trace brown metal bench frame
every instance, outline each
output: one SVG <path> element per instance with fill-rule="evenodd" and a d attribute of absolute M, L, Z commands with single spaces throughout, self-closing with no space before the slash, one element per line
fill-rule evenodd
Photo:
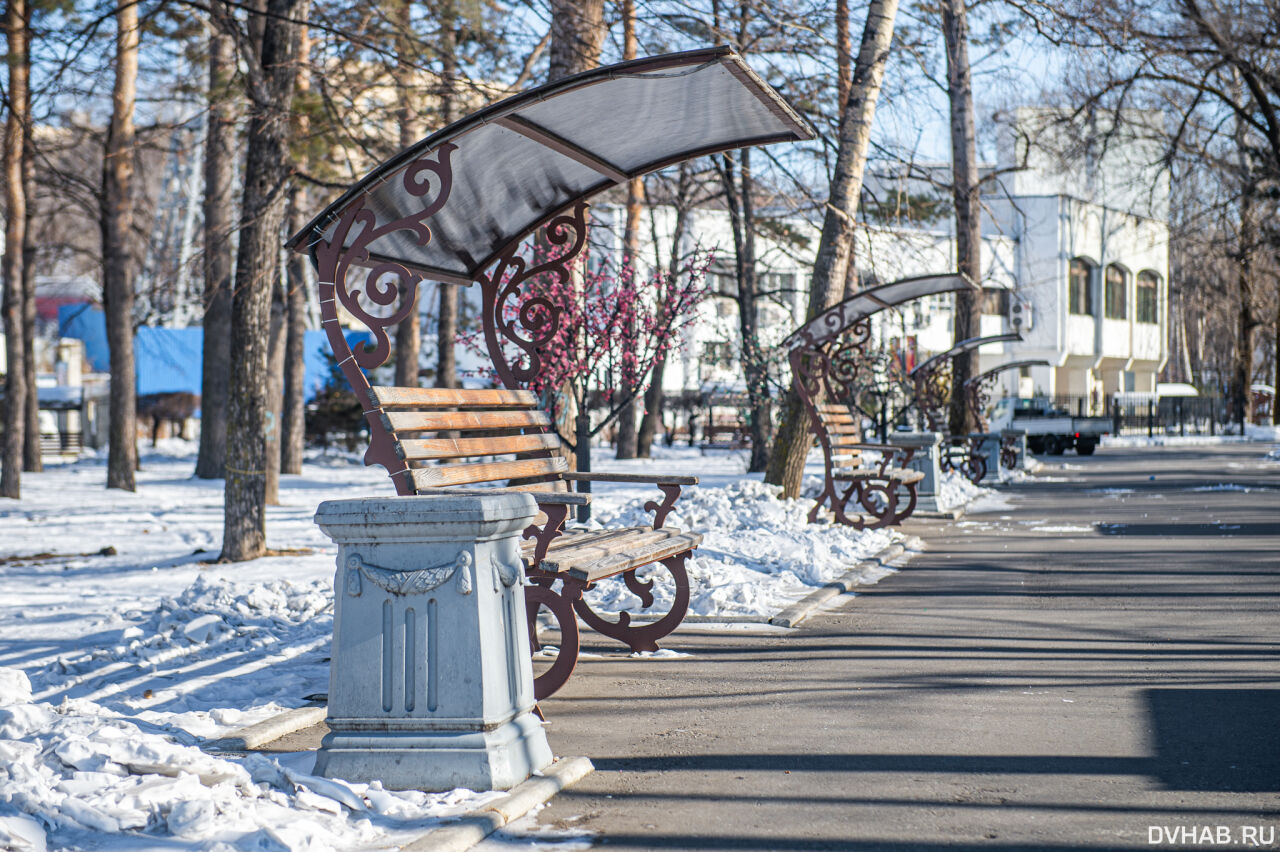
<path fill-rule="evenodd" d="M 981 482 L 988 472 L 986 459 L 980 450 L 984 439 L 973 434 L 967 437 L 951 436 L 946 413 L 951 391 L 954 359 L 959 355 L 990 344 L 1021 341 L 1019 334 L 1002 334 L 968 339 L 916 366 L 909 375 L 914 384 L 918 410 L 922 415 L 929 430 L 943 434 L 944 448 L 940 455 L 939 466 L 943 472 L 957 470 L 974 484 Z M 975 414 L 975 423 L 985 423 L 980 404 L 978 409 L 974 409 L 974 400 L 966 395 L 966 403 Z M 978 431 L 985 432 L 985 426 Z"/>
<path fill-rule="evenodd" d="M 878 469 L 867 470 L 854 477 L 840 474 L 830 425 L 824 416 L 844 409 L 856 424 L 860 412 L 851 403 L 867 386 L 863 379 L 871 336 L 871 316 L 879 311 L 903 305 L 923 296 L 973 289 L 970 281 L 958 275 L 912 277 L 863 290 L 815 316 L 786 338 L 794 383 L 824 456 L 824 487 L 808 517 L 814 523 L 824 507 L 829 507 L 837 522 L 860 529 L 882 527 L 901 523 L 913 512 L 917 502 L 917 486 L 920 476 L 908 477 L 890 472 L 888 465 L 897 458 L 903 466 L 909 463 L 915 450 L 888 445 L 839 443 L 839 449 L 880 451 L 883 457 Z M 846 507 L 853 497 L 872 517 L 851 516 Z M 898 492 L 904 488 L 907 494 L 906 506 L 900 510 Z"/>
<path fill-rule="evenodd" d="M 354 198 L 327 239 L 317 241 L 311 249 L 318 275 L 322 325 L 342 372 L 360 402 L 371 434 L 365 464 L 384 466 L 400 495 L 418 494 L 407 457 L 365 372 L 382 365 L 391 354 L 389 331 L 416 308 L 417 286 L 422 277 L 397 264 L 372 259 L 366 247 L 385 233 L 403 229 L 415 231 L 423 241 L 430 240 L 429 218 L 447 203 L 451 183 L 450 154 L 455 146 L 446 144 L 409 166 L 424 199 L 420 212 L 379 226 L 360 195 Z M 546 571 L 540 567 L 555 539 L 562 535 L 570 506 L 583 503 L 586 496 L 554 491 L 569 482 L 624 481 L 653 483 L 662 491 L 663 500 L 644 504 L 654 515 L 653 529 L 661 529 L 685 485 L 697 482 L 694 477 L 655 477 L 563 472 L 532 493 L 545 519 L 528 527 L 523 536 L 535 542 L 533 556 L 528 560 L 526 596 L 533 647 L 538 648 L 535 621 L 539 607 L 547 607 L 560 627 L 562 642 L 558 660 L 534 681 L 537 701 L 554 693 L 571 676 L 580 648 L 575 613 L 596 631 L 623 642 L 634 651 L 651 651 L 682 622 L 691 596 L 685 562 L 693 548 L 657 560 L 673 577 L 676 591 L 671 609 L 656 622 L 636 625 L 625 611 L 615 623 L 594 612 L 582 596 L 594 582 L 565 571 Z M 546 242 L 563 250 L 537 264 L 529 264 L 520 250 L 526 239 L 513 240 L 478 279 L 482 292 L 484 338 L 498 376 L 505 387 L 517 390 L 540 373 L 543 348 L 555 334 L 561 313 L 554 304 L 525 286 L 538 275 L 566 276 L 585 243 L 587 203 L 580 201 L 548 218 L 541 226 Z M 339 317 L 339 305 L 373 334 L 374 345 L 349 346 Z M 623 572 L 623 581 L 647 609 L 654 602 L 653 581 L 636 577 L 639 565 Z M 361 290 L 368 300 L 389 310 L 377 316 L 360 303 Z M 555 450 L 545 449 L 523 454 L 527 458 L 550 458 Z M 411 284 L 404 291 L 382 279 L 387 275 Z M 350 233 L 361 228 L 350 246 L 341 248 Z M 512 345 L 518 352 L 517 361 L 507 357 Z M 509 319 L 514 314 L 522 320 L 520 328 Z M 540 429 L 554 436 L 554 426 Z"/>

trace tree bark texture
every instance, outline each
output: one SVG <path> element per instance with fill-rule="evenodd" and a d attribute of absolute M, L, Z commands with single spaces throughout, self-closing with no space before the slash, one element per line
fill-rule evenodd
<path fill-rule="evenodd" d="M 301 474 L 305 448 L 305 338 L 307 322 L 306 288 L 309 282 L 305 255 L 290 251 L 285 264 L 285 340 L 283 350 L 283 380 L 281 416 L 279 422 L 280 441 L 279 472 L 285 474 Z M 295 182 L 288 195 L 286 232 L 291 235 L 301 230 L 306 225 L 307 191 Z M 309 92 L 311 85 L 309 70 L 311 38 L 305 27 L 299 37 L 298 71 L 295 83 L 297 96 Z M 295 116 L 296 132 L 304 138 L 309 131 L 309 120 L 303 110 Z"/>
<path fill-rule="evenodd" d="M 644 200 L 644 185 L 641 177 L 628 181 L 623 238 L 623 262 L 631 267 L 633 273 L 638 274 L 640 222 Z M 634 459 L 638 452 L 637 420 L 639 411 L 643 404 L 643 397 L 636 396 L 622 408 L 618 416 L 618 428 L 616 444 L 616 459 Z M 634 59 L 637 55 L 638 45 L 635 29 L 635 13 L 634 0 L 622 0 L 623 35 L 623 61 Z M 622 391 L 627 394 L 635 393 L 638 388 L 625 386 Z"/>
<path fill-rule="evenodd" d="M 27 399 L 23 342 L 23 256 L 22 249 L 27 218 L 23 174 L 25 116 L 21 114 L 23 104 L 28 103 L 26 90 L 29 85 L 27 56 L 29 51 L 26 0 L 7 0 L 5 24 L 10 65 L 8 87 L 11 108 L 6 118 L 4 137 L 4 189 L 6 213 L 4 257 L 0 271 L 3 278 L 3 320 L 7 366 L 5 381 L 5 404 L 3 445 L 0 449 L 0 496 L 19 500 L 26 420 L 25 411 Z"/>
<path fill-rule="evenodd" d="M 262 556 L 265 551 L 265 512 L 267 449 L 268 375 L 272 291 L 279 268 L 279 254 L 287 187 L 292 169 L 289 147 L 290 118 L 301 38 L 301 26 L 294 21 L 307 18 L 308 0 L 268 0 L 263 18 L 261 43 L 251 46 L 248 83 L 250 116 L 240 228 L 232 302 L 231 377 L 229 392 L 223 549 L 221 559 L 238 562 Z M 221 17 L 224 26 L 234 25 L 233 15 L 225 8 Z"/>
<path fill-rule="evenodd" d="M 203 210 L 204 276 L 203 356 L 201 391 L 201 435 L 195 475 L 202 479 L 221 478 L 225 474 L 228 393 L 229 389 L 233 251 L 231 236 L 232 227 L 235 126 L 235 109 L 228 83 L 234 71 L 233 43 L 230 35 L 214 30 L 209 41 L 209 82 L 207 128 L 205 149 Z"/>
<path fill-rule="evenodd" d="M 549 66 L 548 83 L 598 66 L 605 33 L 603 13 L 604 0 L 551 0 L 551 41 L 549 51 Z"/>
<path fill-rule="evenodd" d="M 868 9 L 848 97 L 842 105 L 837 154 L 821 236 L 809 290 L 808 319 L 841 300 L 850 264 L 858 205 L 861 192 L 872 125 L 894 29 L 899 0 L 872 0 Z M 794 498 L 799 495 L 805 459 L 812 442 L 805 412 L 793 380 L 785 398 L 781 420 L 766 474 L 766 482 L 783 486 L 783 495 Z"/>
<path fill-rule="evenodd" d="M 637 440 L 637 456 L 644 458 L 650 458 L 652 445 L 658 427 L 662 422 L 664 403 L 663 383 L 667 356 L 663 355 L 656 362 L 652 371 L 649 387 L 645 395 L 645 410 L 640 425 Z M 680 165 L 675 207 L 675 218 L 668 261 L 668 275 L 674 279 L 680 272 L 684 239 L 688 226 L 690 204 L 688 191 L 692 178 L 692 170 L 687 162 Z M 653 243 L 657 244 L 656 232 Z"/>
<path fill-rule="evenodd" d="M 454 388 L 461 386 L 457 371 L 456 347 L 458 330 L 460 293 L 457 286 L 441 282 L 438 287 L 436 338 L 437 345 L 435 387 Z M 457 18 L 454 0 L 444 0 L 440 8 L 442 71 L 440 99 L 442 126 L 451 123 L 456 119 L 456 99 L 455 84 L 457 73 Z"/>
<path fill-rule="evenodd" d="M 957 271 L 976 283 L 981 283 L 981 232 L 975 122 L 970 67 L 967 48 L 968 36 L 966 0 L 942 0 L 942 19 L 946 48 L 953 172 L 953 196 L 956 220 Z M 952 361 L 949 430 L 953 436 L 966 436 L 977 426 L 965 398 L 964 383 L 975 374 L 976 350 L 956 356 Z M 980 329 L 979 293 L 960 292 L 955 295 L 953 338 L 955 343 L 978 336 Z"/>
<path fill-rule="evenodd" d="M 1229 419 L 1241 425 L 1243 435 L 1243 426 L 1252 416 L 1252 371 L 1257 332 L 1260 322 L 1254 311 L 1254 281 L 1253 256 L 1256 249 L 1257 227 L 1253 185 L 1247 174 L 1243 174 L 1240 208 L 1239 255 L 1237 264 L 1236 341 L 1232 362 L 1232 373 L 1229 383 Z"/>
<path fill-rule="evenodd" d="M 33 218 L 36 214 L 33 133 L 30 79 L 31 8 L 27 6 L 25 28 L 29 47 L 22 60 L 25 64 L 24 73 L 28 81 L 25 87 L 25 102 L 22 106 L 23 136 L 22 170 L 23 174 L 23 194 L 26 206 L 22 245 L 22 262 L 24 381 L 26 393 L 23 468 L 24 472 L 41 472 L 43 468 L 40 441 L 41 437 L 37 380 L 37 360 L 35 350 L 35 331 L 37 319 L 35 284 L 36 262 L 36 244 Z"/>
<path fill-rule="evenodd" d="M 410 0 L 397 0 L 393 13 L 395 61 L 392 76 L 397 88 L 397 110 L 398 140 L 401 150 L 418 140 L 421 128 L 418 118 L 420 105 L 414 95 L 413 81 L 407 72 L 417 61 L 411 37 L 412 27 Z M 420 383 L 421 319 L 419 306 L 415 304 L 415 308 L 396 326 L 394 368 L 394 385 L 402 387 L 418 387 Z M 419 288 L 408 288 L 402 283 L 399 287 L 399 298 L 417 301 Z M 441 16 L 441 29 L 445 29 L 445 19 Z"/>
<path fill-rule="evenodd" d="M 753 196 L 754 188 L 749 148 L 735 154 L 725 154 L 721 171 L 733 234 L 740 342 L 740 356 L 747 392 L 751 423 L 752 444 L 748 472 L 763 471 L 767 465 L 771 418 L 766 365 L 759 339 L 758 318 L 758 297 Z"/>
<path fill-rule="evenodd" d="M 264 430 L 265 452 L 265 501 L 267 505 L 279 505 L 279 481 L 282 458 L 282 445 L 287 325 L 286 319 L 287 311 L 284 287 L 273 281 L 270 310 L 266 392 L 267 406 Z"/>
<path fill-rule="evenodd" d="M 110 359 L 110 409 L 107 487 L 134 491 L 137 462 L 136 390 L 133 315 L 133 261 L 130 242 L 133 215 L 132 186 L 135 137 L 134 114 L 138 68 L 139 30 L 137 5 L 129 0 L 117 0 L 116 62 L 111 118 L 104 155 L 101 221 L 104 303 Z"/>
<path fill-rule="evenodd" d="M 306 270 L 307 260 L 303 254 L 291 251 L 286 266 L 286 339 L 284 353 L 284 382 L 280 469 L 283 474 L 301 474 L 305 449 L 305 337 L 307 321 L 306 287 L 310 285 Z M 297 233 L 307 222 L 305 213 L 307 193 L 301 187 L 295 186 L 290 194 L 288 234 Z"/>

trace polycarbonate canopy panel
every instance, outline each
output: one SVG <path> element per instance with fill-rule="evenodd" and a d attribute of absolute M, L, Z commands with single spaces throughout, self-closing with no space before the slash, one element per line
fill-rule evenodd
<path fill-rule="evenodd" d="M 912 277 L 865 289 L 823 312 L 783 340 L 791 348 L 803 345 L 817 346 L 837 337 L 857 322 L 879 311 L 897 306 L 925 296 L 951 292 L 978 289 L 967 277 L 957 274 Z"/>
<path fill-rule="evenodd" d="M 418 212 L 424 202 L 406 190 L 404 176 L 412 165 L 433 154 L 450 159 L 452 182 L 446 205 L 429 219 L 432 238 L 424 247 L 412 230 L 399 230 L 380 237 L 368 248 L 375 259 L 395 261 L 442 280 L 469 281 L 505 248 L 550 216 L 599 191 L 655 169 L 696 156 L 756 144 L 813 138 L 813 130 L 765 83 L 754 75 L 730 48 L 723 47 L 642 59 L 598 69 L 516 95 L 471 115 L 404 150 L 370 172 L 287 243 L 300 251 L 333 234 L 335 223 L 352 204 L 363 202 L 381 224 Z M 358 226 L 348 235 L 344 248 L 361 232 Z"/>
<path fill-rule="evenodd" d="M 1005 363 L 975 376 L 966 381 L 966 385 L 978 383 L 987 378 L 1002 372 L 1022 367 L 1041 366 L 1050 366 L 1050 362 L 1042 359 L 1030 359 Z"/>
<path fill-rule="evenodd" d="M 1003 342 L 1014 342 L 1022 340 L 1021 335 L 1016 333 L 1005 334 L 971 338 L 961 342 L 948 350 L 932 357 L 920 364 L 912 370 L 911 374 L 928 369 L 934 364 L 985 345 Z"/>

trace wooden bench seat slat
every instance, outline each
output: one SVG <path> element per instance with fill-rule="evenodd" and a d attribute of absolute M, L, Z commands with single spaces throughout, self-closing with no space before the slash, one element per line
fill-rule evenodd
<path fill-rule="evenodd" d="M 539 504 L 558 504 L 575 506 L 590 504 L 591 494 L 557 490 L 553 487 L 559 483 L 558 478 L 544 482 L 525 484 L 515 486 L 470 488 L 462 487 L 450 490 L 448 494 L 475 496 L 482 496 L 515 492 L 530 493 Z"/>
<path fill-rule="evenodd" d="M 452 485 L 459 485 L 561 473 L 567 469 L 567 463 L 564 458 L 558 456 L 549 458 L 451 465 L 413 469 L 410 473 L 416 488 L 420 490 Z"/>
<path fill-rule="evenodd" d="M 825 414 L 821 416 L 824 425 L 846 424 L 850 424 L 854 422 L 854 417 L 847 412 L 839 415 L 835 414 Z"/>
<path fill-rule="evenodd" d="M 862 432 L 861 427 L 850 422 L 850 423 L 833 424 L 827 427 L 828 433 L 834 435 L 853 435 L 861 437 Z"/>
<path fill-rule="evenodd" d="M 558 436 L 551 433 L 536 433 L 536 434 L 473 438 L 402 439 L 399 443 L 403 457 L 410 460 L 440 459 L 504 455 L 554 449 L 560 445 Z"/>
<path fill-rule="evenodd" d="M 373 397 L 383 409 L 412 407 L 417 409 L 430 408 L 446 408 L 470 406 L 482 406 L 487 409 L 508 408 L 530 408 L 538 406 L 538 398 L 533 392 L 524 390 L 386 387 L 372 387 Z"/>
<path fill-rule="evenodd" d="M 618 553 L 631 552 L 642 546 L 658 541 L 668 539 L 679 531 L 657 530 L 641 527 L 622 530 L 619 535 L 605 535 L 597 537 L 590 534 L 574 537 L 578 540 L 567 543 L 558 549 L 550 549 L 541 564 L 544 569 L 560 572 Z"/>
<path fill-rule="evenodd" d="M 887 479 L 904 484 L 920 481 L 924 476 L 923 472 L 897 468 L 889 468 L 882 475 L 878 468 L 855 469 L 851 468 L 833 471 L 833 478 L 846 481 L 873 479 Z"/>
<path fill-rule="evenodd" d="M 639 542 L 634 542 L 630 548 L 623 552 L 607 554 L 594 561 L 576 564 L 567 570 L 571 576 L 591 583 L 695 548 L 701 543 L 702 535 L 692 533 L 680 533 L 663 529 L 654 532 L 655 537 Z M 656 538 L 657 533 L 672 533 L 668 538 Z"/>
<path fill-rule="evenodd" d="M 384 411 L 383 416 L 389 431 L 394 433 L 425 431 L 430 432 L 450 430 L 461 431 L 484 430 L 509 430 L 527 428 L 550 427 L 550 419 L 547 413 L 539 410 L 511 411 Z"/>

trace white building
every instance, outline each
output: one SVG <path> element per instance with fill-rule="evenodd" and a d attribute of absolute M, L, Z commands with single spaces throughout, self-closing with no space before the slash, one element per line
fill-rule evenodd
<path fill-rule="evenodd" d="M 1168 179 L 1150 164 L 1157 160 L 1156 150 L 1136 130 L 1085 146 L 1065 168 L 1053 150 L 1101 135 L 1098 127 L 1078 127 L 1065 134 L 1049 122 L 1057 114 L 1023 109 L 1014 116 L 997 164 L 999 178 L 983 197 L 983 335 L 1020 331 L 1023 342 L 986 347 L 979 353 L 981 371 L 1011 360 L 1044 359 L 1052 365 L 1003 376 L 1003 393 L 1077 398 L 1077 404 L 1097 412 L 1116 391 L 1152 391 L 1168 354 Z M 760 232 L 756 239 L 760 289 L 768 294 L 759 322 L 765 344 L 783 361 L 778 342 L 804 320 L 805 298 L 821 226 L 799 218 L 783 220 L 793 240 L 785 243 Z M 677 359 L 669 360 L 663 384 L 668 392 L 742 389 L 736 303 L 729 298 L 712 298 L 704 306 Z M 863 226 L 857 233 L 854 259 L 863 286 L 908 276 L 949 272 L 954 268 L 955 246 L 950 219 L 941 219 L 936 230 Z M 876 334 L 922 359 L 952 346 L 951 296 L 940 296 L 880 316 Z M 717 290 L 733 292 L 733 243 L 727 211 L 693 210 L 683 253 L 700 246 L 717 250 L 712 282 Z M 657 234 L 657 249 L 648 241 L 641 255 L 667 261 L 674 211 L 658 207 L 645 234 Z M 620 205 L 600 204 L 593 211 L 603 232 L 621 235 L 624 212 Z M 1157 121 L 1159 115 L 1134 115 L 1139 122 Z"/>

